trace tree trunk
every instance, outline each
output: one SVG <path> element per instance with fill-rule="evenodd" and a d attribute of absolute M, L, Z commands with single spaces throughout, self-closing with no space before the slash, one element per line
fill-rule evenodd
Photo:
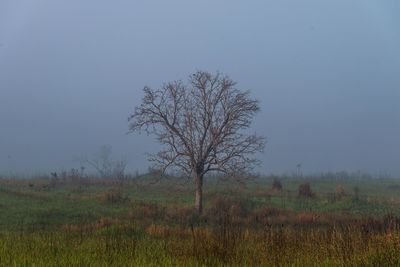
<path fill-rule="evenodd" d="M 195 207 L 199 214 L 201 214 L 203 209 L 203 177 L 201 174 L 197 174 L 196 172 L 194 179 L 195 177 L 196 190 Z"/>

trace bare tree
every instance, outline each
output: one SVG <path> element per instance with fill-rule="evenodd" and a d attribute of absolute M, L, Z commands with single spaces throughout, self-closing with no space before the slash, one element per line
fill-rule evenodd
<path fill-rule="evenodd" d="M 254 134 L 247 134 L 243 131 L 250 127 L 253 117 L 260 110 L 258 100 L 250 98 L 250 91 L 243 91 L 235 88 L 236 83 L 227 76 L 218 73 L 214 74 L 199 71 L 189 77 L 189 84 L 185 85 L 179 81 L 172 82 L 164 84 L 160 89 L 154 90 L 144 86 L 144 95 L 141 105 L 136 108 L 133 114 L 128 117 L 130 131 L 139 131 L 144 130 L 149 134 L 154 134 L 159 142 L 163 145 L 163 150 L 151 156 L 150 161 L 164 173 L 168 170 L 174 168 L 183 172 L 194 179 L 196 186 L 196 193 L 195 206 L 199 213 L 202 213 L 203 197 L 203 183 L 204 175 L 210 172 L 224 173 L 228 177 L 239 178 L 253 168 L 259 161 L 251 156 L 264 149 L 265 139 Z"/>
<path fill-rule="evenodd" d="M 91 159 L 87 157 L 83 157 L 78 160 L 83 164 L 88 164 L 97 171 L 101 178 L 112 178 L 120 180 L 123 180 L 125 177 L 126 161 L 123 159 L 114 162 L 111 156 L 112 152 L 112 148 L 110 146 L 102 145 L 99 150 Z"/>
<path fill-rule="evenodd" d="M 112 163 L 111 158 L 112 150 L 110 146 L 102 145 L 104 146 L 101 146 L 98 152 L 93 156 L 93 160 L 86 157 L 82 160 L 83 162 L 88 164 L 96 170 L 99 174 L 101 178 L 106 178 L 111 176 L 112 172 Z"/>

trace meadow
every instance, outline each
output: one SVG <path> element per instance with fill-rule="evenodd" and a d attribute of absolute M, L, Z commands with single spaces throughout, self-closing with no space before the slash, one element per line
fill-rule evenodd
<path fill-rule="evenodd" d="M 400 266 L 400 183 L 398 179 L 332 175 L 305 177 L 260 177 L 241 183 L 221 182 L 211 178 L 206 181 L 204 194 L 205 204 L 204 214 L 199 215 L 193 210 L 194 190 L 192 182 L 170 177 L 157 181 L 150 174 L 126 179 L 103 179 L 91 177 L 68 176 L 61 178 L 39 177 L 27 179 L 0 179 L 0 266 Z M 304 193 L 298 188 L 306 188 Z"/>

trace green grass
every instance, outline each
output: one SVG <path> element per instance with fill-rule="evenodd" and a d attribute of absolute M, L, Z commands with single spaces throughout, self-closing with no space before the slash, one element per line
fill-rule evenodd
<path fill-rule="evenodd" d="M 300 179 L 280 177 L 283 187 L 283 192 L 271 191 L 272 177 L 267 177 L 241 185 L 229 183 L 220 183 L 210 180 L 206 182 L 204 192 L 206 217 L 194 216 L 189 209 L 194 203 L 193 185 L 172 179 L 153 184 L 149 177 L 136 180 L 121 182 L 91 179 L 81 184 L 68 181 L 54 183 L 50 179 L 16 180 L 0 180 L 0 266 L 271 266 L 279 264 L 283 266 L 348 266 L 398 266 L 400 262 L 400 235 L 398 230 L 390 230 L 390 237 L 382 230 L 385 226 L 382 217 L 389 213 L 400 217 L 400 180 L 392 179 Z M 312 198 L 298 198 L 298 186 L 307 181 L 316 195 Z M 378 227 L 372 225 L 367 235 L 363 230 L 369 222 L 367 217 L 373 218 Z M 233 215 L 229 212 L 235 205 L 244 210 L 243 215 Z M 345 194 L 339 198 L 335 198 L 334 193 L 338 185 L 344 188 Z M 275 208 L 277 213 L 266 218 L 261 216 Z M 265 225 L 273 225 L 273 235 L 269 236 Z M 118 198 L 114 201 L 107 196 L 115 193 Z M 354 224 L 353 218 L 359 218 L 361 225 Z M 263 222 L 253 222 L 258 215 Z M 356 186 L 359 190 L 358 195 L 353 191 Z"/>
<path fill-rule="evenodd" d="M 44 190 L 39 186 L 31 188 L 29 186 L 18 183 L 0 184 L 0 224 L 5 228 L 14 228 L 22 224 L 41 224 L 56 225 L 92 222 L 103 217 L 120 217 L 127 213 L 135 202 L 141 201 L 159 204 L 167 206 L 191 206 L 194 201 L 194 194 L 191 183 L 181 185 L 175 181 L 163 181 L 159 184 L 153 184 L 142 180 L 139 184 L 126 182 L 123 186 L 111 185 L 105 185 L 98 183 L 89 184 L 84 186 L 60 185 L 53 188 Z M 370 216 L 381 216 L 391 212 L 400 216 L 400 180 L 389 180 L 335 180 L 309 179 L 312 189 L 316 193 L 316 197 L 312 199 L 302 199 L 297 197 L 297 187 L 305 180 L 282 178 L 284 193 L 269 196 L 269 190 L 272 179 L 264 178 L 254 183 L 248 183 L 246 188 L 241 188 L 237 185 L 208 183 L 205 187 L 205 207 L 209 207 L 217 196 L 224 196 L 239 199 L 249 207 L 258 208 L 268 205 L 269 206 L 297 211 L 330 212 L 345 213 Z M 101 195 L 111 190 L 118 190 L 129 200 L 125 202 L 111 203 L 101 200 Z M 347 195 L 340 200 L 332 201 L 330 196 L 338 185 L 343 186 Z M 352 189 L 357 186 L 359 190 L 359 200 L 355 199 Z"/>

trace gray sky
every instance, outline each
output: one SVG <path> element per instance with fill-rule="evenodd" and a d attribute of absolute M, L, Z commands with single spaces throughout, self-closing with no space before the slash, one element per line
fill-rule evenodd
<path fill-rule="evenodd" d="M 155 87 L 166 81 L 184 79 L 196 70 L 222 71 L 238 82 L 238 87 L 252 90 L 253 96 L 261 100 L 262 111 L 255 120 L 254 130 L 268 138 L 267 150 L 260 157 L 263 162 L 260 170 L 265 173 L 293 172 L 297 163 L 302 162 L 305 172 L 348 170 L 361 170 L 373 173 L 384 172 L 400 175 L 400 2 L 396 0 L 274 1 L 208 1 L 171 0 L 167 1 L 37 0 L 1 0 L 0 8 L 0 173 L 18 172 L 31 173 L 80 166 L 72 159 L 83 154 L 93 155 L 103 143 L 112 146 L 114 157 L 126 156 L 130 170 L 145 170 L 147 165 L 145 153 L 158 149 L 153 139 L 145 136 L 127 135 L 127 117 L 141 98 L 143 85 Z"/>

